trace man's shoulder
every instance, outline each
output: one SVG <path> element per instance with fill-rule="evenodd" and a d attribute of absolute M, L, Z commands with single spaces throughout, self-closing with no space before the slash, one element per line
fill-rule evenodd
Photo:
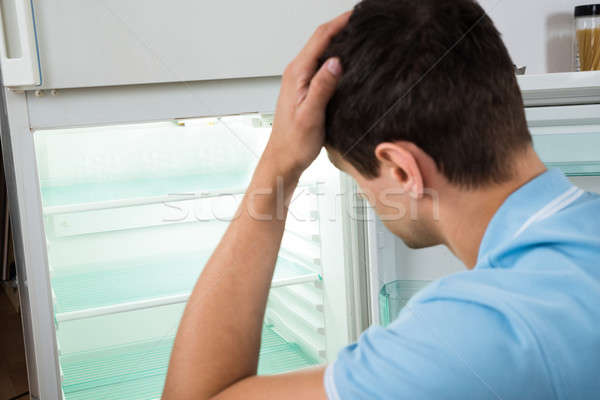
<path fill-rule="evenodd" d="M 574 202 L 560 212 L 555 215 L 559 219 L 566 217 L 579 217 L 589 219 L 590 215 L 588 213 L 592 211 L 600 212 L 600 194 L 592 192 L 586 191 Z M 594 220 L 600 225 L 600 217 Z"/>
<path fill-rule="evenodd" d="M 564 385 L 579 379 L 585 387 L 598 387 L 589 371 L 600 369 L 600 360 L 586 350 L 600 346 L 600 335 L 594 327 L 600 318 L 600 310 L 596 305 L 600 303 L 600 272 L 597 267 L 597 258 L 591 256 L 600 252 L 600 235 L 586 239 L 570 232 L 581 232 L 567 229 L 557 232 L 553 238 L 524 244 L 527 248 L 519 257 L 513 257 L 516 264 L 512 265 L 501 259 L 502 265 L 487 266 L 449 276 L 433 283 L 410 301 L 411 312 L 446 342 L 445 348 L 457 349 L 466 362 L 484 368 L 485 359 L 495 358 L 501 364 L 533 377 L 528 369 L 536 369 L 540 373 L 534 377 L 570 393 L 579 389 Z M 393 329 L 404 330 L 401 320 Z M 590 221 L 592 231 L 600 221 Z M 594 195 L 594 202 L 600 198 Z"/>
<path fill-rule="evenodd" d="M 511 313 L 509 308 L 504 308 L 499 296 L 492 302 L 492 294 L 485 298 L 474 294 L 483 286 L 473 287 L 476 283 L 466 278 L 470 273 L 456 275 L 434 283 L 417 295 L 402 311 L 397 319 L 386 329 L 376 327 L 367 332 L 350 353 L 342 353 L 341 364 L 355 365 L 350 360 L 360 360 L 361 365 L 367 364 L 385 376 L 395 377 L 382 386 L 389 393 L 416 394 L 411 390 L 423 390 L 421 398 L 498 398 L 516 398 L 517 393 L 511 389 L 514 385 L 521 387 L 523 398 L 532 398 L 535 393 L 551 396 L 552 379 L 536 336 L 521 318 Z M 372 378 L 371 388 L 381 380 Z M 493 290 L 493 285 L 486 286 Z"/>
<path fill-rule="evenodd" d="M 584 271 L 596 268 L 598 258 L 600 258 L 600 194 L 586 192 L 573 203 L 539 222 L 532 225 L 520 235 L 501 246 L 488 257 L 486 263 L 495 268 L 518 269 L 524 270 L 533 269 L 539 273 L 553 274 L 546 277 L 552 278 L 558 270 L 565 272 Z"/>

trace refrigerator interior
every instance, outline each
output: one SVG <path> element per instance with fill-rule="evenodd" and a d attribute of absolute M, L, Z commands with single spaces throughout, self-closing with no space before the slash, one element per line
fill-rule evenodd
<path fill-rule="evenodd" d="M 172 344 L 186 300 L 204 264 L 232 219 L 270 132 L 270 116 L 250 114 L 226 117 L 33 131 L 42 201 L 63 394 L 66 399 L 150 399 L 160 397 Z M 339 246 L 328 247 L 325 237 L 342 236 L 341 223 L 325 216 L 334 186 L 326 183 L 340 178 L 323 153 L 304 175 L 292 201 L 266 312 L 259 363 L 259 374 L 280 373 L 323 363 L 343 345 L 334 323 L 326 324 L 326 302 L 345 301 L 343 291 L 326 291 L 325 279 L 343 274 L 343 257 L 329 257 L 321 252 L 340 252 Z"/>
<path fill-rule="evenodd" d="M 386 326 L 395 319 L 411 297 L 431 282 L 453 273 L 466 270 L 463 264 L 446 248 L 441 246 L 420 250 L 412 250 L 406 247 L 401 240 L 393 236 L 374 215 L 371 210 L 369 226 L 373 240 L 369 247 L 371 263 L 371 312 L 374 322 Z M 571 107 L 542 107 L 528 110 L 529 123 L 534 143 L 534 147 L 548 168 L 560 168 L 574 184 L 585 190 L 600 193 L 600 118 L 597 113 L 593 118 L 581 118 L 592 106 L 597 111 L 598 105 Z"/>

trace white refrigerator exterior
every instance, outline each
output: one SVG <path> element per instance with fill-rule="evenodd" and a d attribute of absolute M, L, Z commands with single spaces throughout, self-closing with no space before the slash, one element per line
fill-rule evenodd
<path fill-rule="evenodd" d="M 13 13 L 6 11 L 4 19 L 8 44 L 13 38 L 22 44 L 23 60 L 30 59 L 32 68 L 37 71 L 39 57 L 40 70 L 38 74 L 28 74 L 36 80 L 17 79 L 12 75 L 21 73 L 8 67 L 18 59 L 5 52 L 2 56 L 7 75 L 5 81 L 7 86 L 39 87 L 39 89 L 108 86 L 272 76 L 280 75 L 286 65 L 299 51 L 312 31 L 321 23 L 351 8 L 355 1 L 349 0 L 286 2 L 271 0 L 243 2 L 233 0 L 207 1 L 172 0 L 167 2 L 156 0 L 147 0 L 142 3 L 132 0 L 124 0 L 84 3 L 74 0 L 8 0 L 2 4 L 16 5 L 18 20 L 16 26 L 12 22 Z"/>

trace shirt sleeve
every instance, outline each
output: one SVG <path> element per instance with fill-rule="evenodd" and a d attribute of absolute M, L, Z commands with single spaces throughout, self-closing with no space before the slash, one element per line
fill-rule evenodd
<path fill-rule="evenodd" d="M 327 368 L 324 380 L 325 389 L 330 400 L 371 399 L 504 399 L 521 398 L 538 399 L 554 397 L 552 392 L 539 392 L 539 387 L 549 387 L 548 382 L 535 382 L 542 374 L 534 375 L 530 371 L 539 359 L 533 340 L 516 332 L 513 323 L 497 310 L 473 303 L 452 301 L 436 301 L 428 303 L 411 305 L 405 309 L 389 328 L 372 327 L 361 336 L 358 342 L 347 347 L 340 352 L 338 359 Z M 527 393 L 527 387 L 536 388 L 533 393 Z"/>

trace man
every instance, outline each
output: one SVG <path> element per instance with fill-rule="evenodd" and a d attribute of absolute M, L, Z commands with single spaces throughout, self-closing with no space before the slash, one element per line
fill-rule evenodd
<path fill-rule="evenodd" d="M 205 268 L 188 303 L 176 339 L 164 393 L 164 399 L 511 399 L 598 398 L 600 394 L 600 197 L 576 189 L 558 170 L 548 172 L 534 151 L 510 57 L 496 29 L 480 7 L 472 0 L 364 0 L 353 11 L 321 26 L 285 72 L 271 137 L 239 212 Z M 256 376 L 262 321 L 285 218 L 254 218 L 266 215 L 279 216 L 280 199 L 288 202 L 302 171 L 313 161 L 324 144 L 334 165 L 353 176 L 381 217 L 397 213 L 398 205 L 417 204 L 416 215 L 399 218 L 384 218 L 389 229 L 414 248 L 445 244 L 470 270 L 435 282 L 418 294 L 389 328 L 371 327 L 329 367 L 275 376 Z"/>

